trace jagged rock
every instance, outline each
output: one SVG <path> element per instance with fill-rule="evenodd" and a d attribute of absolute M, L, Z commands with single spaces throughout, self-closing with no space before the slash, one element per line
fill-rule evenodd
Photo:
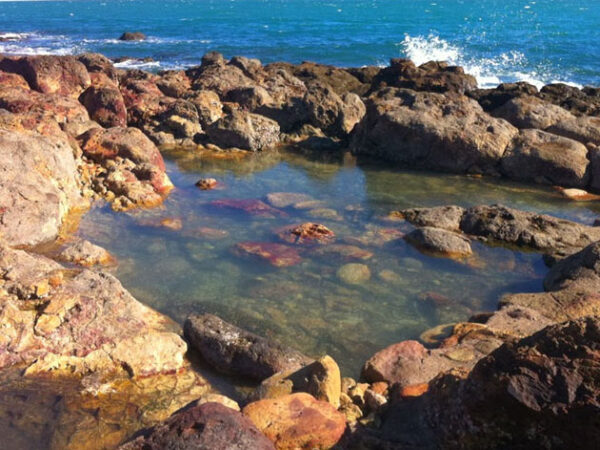
<path fill-rule="evenodd" d="M 358 125 L 352 141 L 352 148 L 355 153 L 378 157 L 385 160 L 405 166 L 455 172 L 497 173 L 497 166 L 505 151 L 519 131 L 506 121 L 488 116 L 475 101 L 463 96 L 446 96 L 435 93 L 388 88 L 377 92 L 367 99 L 367 115 Z"/>
<path fill-rule="evenodd" d="M 372 90 L 376 90 L 384 87 L 390 87 L 405 88 L 420 91 L 426 91 L 443 93 L 450 92 L 454 92 L 462 94 L 477 88 L 477 83 L 474 77 L 465 73 L 462 67 L 450 66 L 443 62 L 436 62 L 432 61 L 416 67 L 414 63 L 407 59 L 395 58 L 390 61 L 390 66 L 380 70 L 374 78 L 372 84 Z"/>
<path fill-rule="evenodd" d="M 230 114 L 225 116 L 213 123 L 207 128 L 206 132 L 212 143 L 222 148 L 230 148 L 232 147 L 255 151 L 267 149 L 274 146 L 279 142 L 280 136 L 280 132 L 279 125 L 274 121 L 263 116 L 243 111 L 234 111 Z"/>
<path fill-rule="evenodd" d="M 91 86 L 84 91 L 80 97 L 80 102 L 85 106 L 89 113 L 91 119 L 94 120 L 104 127 L 127 127 L 127 112 L 122 94 L 115 85 L 106 85 Z"/>
<path fill-rule="evenodd" d="M 423 251 L 438 256 L 453 258 L 461 258 L 473 254 L 469 240 L 461 234 L 439 228 L 427 227 L 422 227 L 414 230 L 405 236 L 405 239 L 413 245 Z"/>
<path fill-rule="evenodd" d="M 77 166 L 72 149 L 64 139 L 45 137 L 35 133 L 28 134 L 11 131 L 0 130 L 0 199 L 0 237 L 10 244 L 17 246 L 31 246 L 56 239 L 60 232 L 69 212 L 87 207 L 88 203 L 81 196 L 81 187 L 77 173 Z"/>
<path fill-rule="evenodd" d="M 402 210 L 401 214 L 407 221 L 416 226 L 423 227 L 435 227 L 456 232 L 460 231 L 460 223 L 465 212 L 464 208 L 454 205 L 429 208 L 418 208 Z"/>
<path fill-rule="evenodd" d="M 192 315 L 187 318 L 184 327 L 185 337 L 193 348 L 214 368 L 224 373 L 233 374 L 258 380 L 262 380 L 271 376 L 278 372 L 297 369 L 309 363 L 310 359 L 298 352 L 282 345 L 241 329 L 215 316 L 208 314 Z"/>
<path fill-rule="evenodd" d="M 335 446 L 341 438 L 346 428 L 345 416 L 339 412 L 329 403 L 316 400 L 311 395 L 304 393 L 297 393 L 274 399 L 266 399 L 251 403 L 243 409 L 243 414 L 247 417 L 280 449 L 304 448 L 309 449 L 329 449 Z"/>
<path fill-rule="evenodd" d="M 251 421 L 238 412 L 214 402 L 185 408 L 172 416 L 166 421 L 156 426 L 140 437 L 120 447 L 121 450 L 145 450 L 184 449 L 239 450 L 274 450 L 275 448 L 270 440 L 266 437 L 253 425 Z"/>
<path fill-rule="evenodd" d="M 116 83 L 118 83 L 118 73 L 111 60 L 103 55 L 96 53 L 86 53 L 75 56 L 78 60 L 85 65 L 90 74 L 97 73 L 102 73 Z"/>
<path fill-rule="evenodd" d="M 525 82 L 518 82 L 516 83 L 503 83 L 492 89 L 478 89 L 468 92 L 467 95 L 479 102 L 483 109 L 487 112 L 493 111 L 502 106 L 510 100 L 523 96 L 537 96 L 538 90 L 535 86 Z"/>
<path fill-rule="evenodd" d="M 549 184 L 555 184 L 572 187 L 584 187 L 588 184 L 589 176 L 589 167 L 590 162 L 587 157 L 588 151 L 584 145 L 576 141 L 538 130 L 527 129 L 522 130 L 512 146 L 507 150 L 502 159 L 502 172 L 511 179 L 520 180 L 532 180 Z"/>
<path fill-rule="evenodd" d="M 191 83 L 184 71 L 167 71 L 159 73 L 160 77 L 156 82 L 157 87 L 162 91 L 164 95 L 171 97 L 180 98 L 184 97 L 191 88 Z"/>
<path fill-rule="evenodd" d="M 410 401 L 396 402 L 383 419 L 382 437 L 397 446 L 459 448 L 529 448 L 533 447 L 546 448 L 568 447 L 573 448 L 588 448 L 600 429 L 597 420 L 598 406 L 595 400 L 599 386 L 598 342 L 600 342 L 600 324 L 597 318 L 590 317 L 545 328 L 532 336 L 502 346 L 480 361 L 466 378 L 457 373 L 442 376 L 431 383 L 427 393 Z"/>
<path fill-rule="evenodd" d="M 541 98 L 564 108 L 577 115 L 591 115 L 596 116 L 600 114 L 600 94 L 597 89 L 589 87 L 582 89 L 561 83 L 555 83 L 544 86 L 541 90 L 540 93 Z"/>

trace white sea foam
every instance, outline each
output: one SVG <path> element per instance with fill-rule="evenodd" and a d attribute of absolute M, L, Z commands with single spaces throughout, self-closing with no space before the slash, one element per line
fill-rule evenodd
<path fill-rule="evenodd" d="M 159 67 L 161 66 L 160 62 L 156 61 L 144 61 L 132 59 L 128 59 L 114 64 L 114 66 L 119 68 L 134 69 L 143 69 Z"/>
<path fill-rule="evenodd" d="M 503 82 L 525 81 L 540 88 L 546 84 L 557 81 L 553 75 L 541 73 L 535 70 L 526 70 L 527 60 L 525 55 L 521 52 L 514 50 L 490 58 L 476 58 L 468 55 L 464 49 L 457 45 L 452 44 L 436 35 L 432 34 L 425 36 L 411 36 L 407 34 L 399 44 L 405 56 L 419 65 L 429 61 L 446 61 L 450 64 L 462 66 L 466 72 L 474 76 L 477 80 L 480 87 L 494 87 Z M 577 83 L 567 82 L 565 83 L 579 87 Z"/>

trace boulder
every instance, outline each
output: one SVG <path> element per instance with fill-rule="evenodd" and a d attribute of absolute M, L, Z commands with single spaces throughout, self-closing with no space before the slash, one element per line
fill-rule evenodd
<path fill-rule="evenodd" d="M 103 55 L 96 53 L 85 53 L 76 56 L 76 57 L 80 63 L 84 64 L 90 74 L 97 73 L 103 73 L 114 82 L 118 84 L 118 73 L 111 60 Z"/>
<path fill-rule="evenodd" d="M 560 122 L 573 119 L 574 117 L 570 112 L 560 107 L 545 101 L 535 96 L 527 95 L 523 95 L 511 99 L 499 107 L 490 112 L 492 115 L 506 120 L 515 126 L 521 129 L 531 129 L 529 128 L 544 130 Z"/>
<path fill-rule="evenodd" d="M 560 106 L 566 109 L 576 115 L 587 115 L 598 116 L 600 113 L 600 94 L 596 88 L 587 87 L 582 89 L 561 83 L 553 83 L 543 87 L 540 92 L 540 97 L 545 100 Z"/>
<path fill-rule="evenodd" d="M 114 264 L 115 260 L 109 252 L 103 248 L 83 239 L 77 239 L 65 245 L 58 255 L 57 259 L 64 262 L 67 262 L 83 266 L 107 265 Z"/>
<path fill-rule="evenodd" d="M 171 97 L 180 98 L 185 97 L 188 92 L 191 88 L 191 83 L 184 71 L 166 71 L 159 73 L 160 78 L 156 82 L 157 87 L 162 91 L 164 95 Z"/>
<path fill-rule="evenodd" d="M 0 199 L 0 237 L 11 245 L 18 246 L 32 246 L 57 239 L 61 231 L 70 211 L 85 208 L 88 204 L 81 195 L 81 187 L 77 170 L 77 164 L 73 155 L 73 150 L 64 139 L 41 136 L 36 133 L 26 133 L 0 130 Z"/>
<path fill-rule="evenodd" d="M 428 227 L 422 227 L 414 230 L 405 236 L 405 239 L 420 250 L 424 252 L 439 256 L 453 258 L 462 258 L 472 254 L 470 242 L 464 235 L 438 228 Z"/>
<path fill-rule="evenodd" d="M 223 117 L 210 125 L 206 131 L 211 143 L 223 148 L 229 148 L 233 147 L 248 150 L 255 151 L 264 150 L 273 147 L 279 142 L 280 136 L 280 130 L 279 125 L 275 121 L 260 115 L 242 111 L 232 111 L 232 113 Z"/>
<path fill-rule="evenodd" d="M 223 115 L 223 106 L 218 96 L 215 92 L 207 90 L 201 90 L 199 91 L 194 91 L 186 95 L 186 99 L 190 102 L 195 105 L 199 115 L 199 119 L 202 127 L 206 128 L 213 123 L 220 119 Z"/>
<path fill-rule="evenodd" d="M 345 416 L 329 403 L 320 401 L 305 393 L 298 393 L 274 399 L 266 399 L 251 403 L 243 409 L 243 414 L 251 420 L 275 445 L 279 449 L 329 449 L 335 446 L 341 438 L 346 428 Z"/>
<path fill-rule="evenodd" d="M 257 380 L 263 380 L 278 372 L 298 369 L 309 363 L 310 359 L 295 350 L 286 347 L 278 343 L 259 336 L 232 325 L 213 315 L 204 314 L 188 316 L 184 326 L 184 334 L 191 346 L 213 367 L 220 372 L 237 375 Z"/>
<path fill-rule="evenodd" d="M 357 126 L 351 145 L 354 153 L 377 157 L 404 166 L 462 173 L 497 173 L 500 160 L 519 131 L 508 122 L 488 116 L 475 101 L 463 96 L 447 96 L 435 93 L 388 88 L 377 92 L 367 99 L 367 115 Z"/>
<path fill-rule="evenodd" d="M 103 85 L 101 86 L 91 86 L 82 93 L 79 99 L 81 103 L 85 106 L 92 120 L 94 120 L 104 127 L 127 127 L 127 112 L 122 94 L 115 85 Z"/>
<path fill-rule="evenodd" d="M 587 157 L 588 151 L 584 145 L 576 141 L 539 130 L 527 129 L 521 131 L 518 137 L 503 156 L 501 163 L 502 173 L 511 179 L 520 180 L 530 180 L 547 184 L 556 184 L 569 187 L 585 187 L 589 180 L 589 167 L 590 162 Z"/>
<path fill-rule="evenodd" d="M 174 414 L 166 421 L 150 429 L 141 436 L 118 448 L 122 450 L 148 450 L 181 449 L 241 450 L 249 449 L 262 450 L 275 450 L 274 444 L 256 428 L 251 421 L 238 412 L 217 403 L 211 402 L 196 406 L 188 407 Z"/>
<path fill-rule="evenodd" d="M 466 94 L 479 102 L 479 103 L 486 112 L 491 112 L 501 107 L 510 100 L 523 96 L 537 96 L 538 90 L 535 86 L 525 82 L 518 82 L 514 83 L 503 83 L 492 89 L 475 89 Z"/>
<path fill-rule="evenodd" d="M 78 97 L 91 83 L 90 77 L 85 65 L 72 56 L 41 55 L 39 56 L 28 56 L 16 59 L 5 58 L 0 60 L 0 70 L 16 73 L 22 75 L 29 84 L 31 88 L 45 94 L 51 94 L 55 93 L 63 96 Z"/>

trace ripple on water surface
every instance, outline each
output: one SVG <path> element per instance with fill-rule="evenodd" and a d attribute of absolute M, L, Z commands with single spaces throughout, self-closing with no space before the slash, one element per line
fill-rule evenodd
<path fill-rule="evenodd" d="M 176 188 L 161 209 L 114 214 L 107 208 L 97 208 L 85 216 L 79 233 L 110 250 L 121 262 L 116 274 L 138 299 L 182 322 L 190 312 L 211 312 L 243 327 L 280 340 L 311 355 L 331 354 L 339 363 L 345 375 L 357 376 L 364 361 L 382 347 L 404 339 L 416 338 L 435 325 L 465 320 L 474 313 L 495 308 L 502 293 L 539 291 L 546 270 L 540 255 L 473 243 L 474 256 L 458 261 L 423 255 L 400 238 L 411 226 L 387 217 L 390 211 L 404 208 L 453 204 L 468 205 L 498 203 L 591 223 L 595 214 L 590 204 L 572 204 L 556 196 L 552 189 L 511 183 L 493 179 L 399 171 L 376 165 L 357 164 L 351 157 L 314 158 L 286 152 L 260 154 L 236 158 L 217 158 L 173 151 L 167 168 Z M 336 233 L 335 242 L 311 246 L 288 244 L 277 235 L 283 226 L 317 221 Z M 240 251 L 239 242 L 283 244 L 289 247 L 269 246 L 272 253 L 284 248 L 294 252 L 293 265 L 280 267 L 251 257 Z M 194 187 L 199 178 L 217 178 L 220 188 L 206 191 Z M 269 194 L 281 192 L 303 194 L 292 201 L 269 201 Z"/>

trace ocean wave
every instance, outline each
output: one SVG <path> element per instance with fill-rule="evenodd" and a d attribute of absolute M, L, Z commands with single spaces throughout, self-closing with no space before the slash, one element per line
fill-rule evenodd
<path fill-rule="evenodd" d="M 452 44 L 436 35 L 432 34 L 425 36 L 411 36 L 407 34 L 399 44 L 405 56 L 419 65 L 429 61 L 446 61 L 450 64 L 462 66 L 466 72 L 474 76 L 477 80 L 479 87 L 486 88 L 494 87 L 503 82 L 525 81 L 539 88 L 549 83 L 560 82 L 581 88 L 579 84 L 557 78 L 555 74 L 545 73 L 532 69 L 527 69 L 528 63 L 526 56 L 521 52 L 516 50 L 505 52 L 493 57 L 475 57 L 468 55 L 466 51 L 458 45 Z"/>

